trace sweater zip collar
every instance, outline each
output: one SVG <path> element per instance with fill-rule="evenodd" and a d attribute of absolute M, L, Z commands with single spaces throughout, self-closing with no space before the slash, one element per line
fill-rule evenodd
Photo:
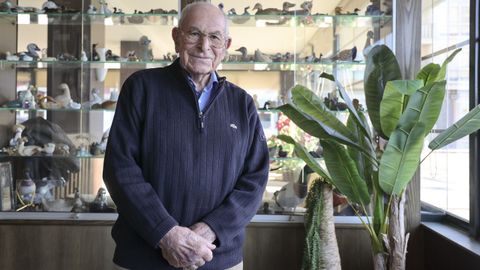
<path fill-rule="evenodd" d="M 200 110 L 194 88 L 191 92 L 194 101 L 197 113 L 198 123 L 198 127 L 201 134 L 205 127 L 205 121 L 204 123 L 205 116 L 210 110 L 210 109 L 214 104 L 218 97 L 223 92 L 226 79 L 225 77 L 220 77 L 215 70 L 216 77 L 217 75 L 218 82 L 212 91 L 213 91 L 210 103 L 207 106 L 204 113 Z M 189 84 L 185 75 L 185 71 L 181 65 L 178 58 L 174 61 L 170 67 L 178 71 L 173 73 L 176 74 L 184 81 L 186 86 L 191 89 Z"/>

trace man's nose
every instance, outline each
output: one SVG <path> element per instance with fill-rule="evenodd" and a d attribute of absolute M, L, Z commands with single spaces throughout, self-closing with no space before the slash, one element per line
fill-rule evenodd
<path fill-rule="evenodd" d="M 203 49 L 201 50 L 206 50 L 210 49 L 210 41 L 208 37 L 208 35 L 201 35 L 200 39 L 199 40 L 199 44 L 198 42 L 199 46 Z"/>

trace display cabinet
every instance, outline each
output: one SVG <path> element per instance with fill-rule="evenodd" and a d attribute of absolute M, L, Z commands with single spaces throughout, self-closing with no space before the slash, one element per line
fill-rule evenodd
<path fill-rule="evenodd" d="M 25 0 L 11 5 L 3 3 L 0 9 L 0 29 L 3 37 L 0 41 L 0 122 L 1 168 L 11 168 L 0 172 L 2 179 L 0 218 L 24 218 L 28 215 L 40 219 L 115 219 L 115 206 L 109 197 L 102 180 L 103 155 L 115 109 L 116 100 L 124 80 L 136 70 L 159 67 L 170 64 L 176 57 L 170 30 L 178 24 L 179 1 L 76 1 L 70 0 L 46 2 L 43 10 L 39 2 Z M 364 54 L 375 44 L 383 43 L 392 46 L 392 16 L 388 6 L 378 4 L 374 1 L 293 1 L 290 5 L 280 1 L 262 1 L 261 5 L 251 2 L 230 0 L 212 3 L 222 6 L 229 22 L 229 32 L 233 42 L 226 58 L 219 68 L 219 74 L 245 89 L 254 97 L 269 145 L 271 164 L 269 180 L 258 214 L 273 214 L 302 215 L 303 195 L 286 194 L 293 184 L 301 184 L 308 188 L 303 162 L 293 154 L 292 148 L 276 139 L 277 134 L 287 134 L 307 143 L 313 152 L 319 150 L 315 139 L 301 132 L 274 107 L 290 101 L 289 89 L 296 84 L 305 85 L 322 97 L 340 118 L 346 118 L 333 86 L 319 77 L 322 72 L 332 73 L 343 83 L 351 96 L 363 102 L 363 74 L 365 67 Z"/>

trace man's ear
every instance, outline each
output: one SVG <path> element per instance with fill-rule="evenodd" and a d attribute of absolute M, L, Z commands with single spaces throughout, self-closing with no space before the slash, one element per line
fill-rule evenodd
<path fill-rule="evenodd" d="M 179 35 L 179 31 L 178 27 L 174 27 L 172 30 L 171 35 L 172 33 L 172 38 L 174 42 L 175 48 L 175 52 L 177 53 L 179 52 L 179 48 L 178 48 L 180 44 L 178 43 L 180 42 L 179 39 L 180 38 Z"/>
<path fill-rule="evenodd" d="M 228 50 L 231 45 L 232 40 L 230 37 L 227 39 L 226 46 L 226 50 Z"/>

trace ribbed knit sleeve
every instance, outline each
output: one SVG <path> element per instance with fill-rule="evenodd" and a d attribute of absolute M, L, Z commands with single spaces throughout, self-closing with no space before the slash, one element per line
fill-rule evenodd
<path fill-rule="evenodd" d="M 147 99 L 142 80 L 133 75 L 124 83 L 119 97 L 113 122 L 111 128 L 105 156 L 103 177 L 109 191 L 122 216 L 129 224 L 151 247 L 155 248 L 160 240 L 173 226 L 177 225 L 177 221 L 170 216 L 150 183 L 144 179 L 141 167 L 141 157 L 140 148 L 145 116 L 146 99 Z"/>
<path fill-rule="evenodd" d="M 215 233 L 217 237 L 216 243 L 219 248 L 222 244 L 227 243 L 244 231 L 245 227 L 256 213 L 260 205 L 268 178 L 269 166 L 269 159 L 268 150 L 264 133 L 256 110 L 251 97 L 248 106 L 249 118 L 250 142 L 248 151 L 244 163 L 242 172 L 238 179 L 232 192 L 226 198 L 220 206 L 203 218 L 203 221 L 208 224 Z"/>

